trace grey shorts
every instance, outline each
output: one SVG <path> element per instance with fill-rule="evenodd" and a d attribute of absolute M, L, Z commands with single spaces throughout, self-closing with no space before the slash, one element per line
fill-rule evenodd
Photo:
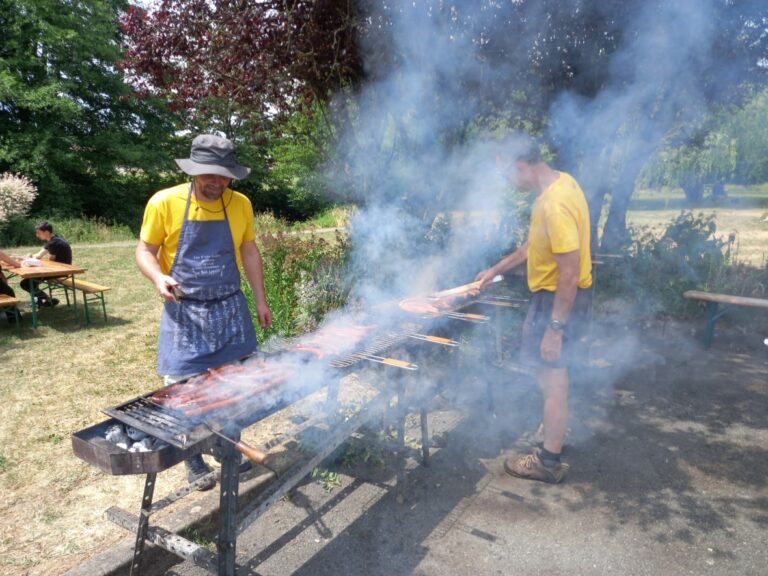
<path fill-rule="evenodd" d="M 556 368 L 566 368 L 581 364 L 586 364 L 588 360 L 589 343 L 588 338 L 592 315 L 592 288 L 578 290 L 569 318 L 564 331 L 563 346 L 560 359 L 555 362 L 546 362 L 541 358 L 540 349 L 542 339 L 550 320 L 555 296 L 554 292 L 543 290 L 533 293 L 527 315 L 522 330 L 522 342 L 520 350 L 520 363 L 529 366 L 544 366 Z"/>

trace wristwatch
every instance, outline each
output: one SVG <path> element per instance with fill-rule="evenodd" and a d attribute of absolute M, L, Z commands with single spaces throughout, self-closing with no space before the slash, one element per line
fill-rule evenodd
<path fill-rule="evenodd" d="M 557 320 L 551 320 L 548 325 L 548 326 L 552 331 L 557 332 L 561 332 L 565 329 L 565 325 L 564 323 Z"/>

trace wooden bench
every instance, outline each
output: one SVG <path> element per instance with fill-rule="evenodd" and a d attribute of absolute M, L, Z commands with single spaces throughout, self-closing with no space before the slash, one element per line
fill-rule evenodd
<path fill-rule="evenodd" d="M 699 300 L 706 302 L 708 315 L 707 324 L 704 340 L 704 346 L 707 350 L 712 344 L 715 322 L 727 312 L 731 306 L 744 306 L 768 309 L 768 299 L 755 298 L 714 293 L 702 291 L 690 290 L 683 293 L 684 298 Z M 721 303 L 724 305 L 722 309 L 719 309 Z"/>
<path fill-rule="evenodd" d="M 81 292 L 83 297 L 86 324 L 90 324 L 89 301 L 99 301 L 101 304 L 105 325 L 107 322 L 107 317 L 104 293 L 110 290 L 110 287 L 104 286 L 91 282 L 79 279 L 67 278 L 51 279 L 48 286 L 51 288 L 55 285 L 64 288 L 67 301 L 67 305 L 69 305 L 69 290 L 76 290 Z M 73 300 L 77 300 L 73 291 Z"/>
<path fill-rule="evenodd" d="M 12 308 L 15 318 L 17 333 L 20 334 L 20 315 L 19 311 L 18 306 L 20 302 L 17 298 L 4 294 L 0 294 L 0 308 Z"/>

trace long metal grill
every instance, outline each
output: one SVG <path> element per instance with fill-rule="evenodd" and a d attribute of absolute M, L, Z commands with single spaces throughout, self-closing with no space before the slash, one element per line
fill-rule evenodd
<path fill-rule="evenodd" d="M 217 398 L 226 401 L 227 408 L 222 410 L 223 402 L 208 402 L 188 409 L 190 402 L 165 405 L 174 391 L 158 396 L 152 393 L 103 410 L 115 419 L 166 442 L 167 446 L 145 453 L 130 453 L 109 444 L 104 438 L 104 430 L 113 420 L 73 434 L 73 448 L 81 458 L 114 474 L 147 473 L 141 514 L 137 517 L 118 509 L 111 509 L 111 519 L 127 529 L 136 530 L 137 538 L 131 570 L 140 568 L 144 544 L 148 540 L 213 572 L 228 576 L 235 574 L 235 549 L 237 536 L 275 501 L 299 482 L 347 437 L 390 405 L 393 398 L 398 400 L 398 446 L 397 485 L 399 490 L 404 479 L 405 430 L 404 379 L 398 378 L 393 386 L 384 386 L 354 418 L 337 423 L 329 416 L 334 412 L 330 406 L 324 445 L 314 455 L 295 465 L 239 515 L 237 511 L 239 454 L 240 430 L 299 398 L 286 385 L 275 394 L 263 394 L 269 387 L 282 385 L 281 373 L 268 370 L 280 361 L 266 360 L 268 376 L 258 370 L 251 373 L 245 365 L 235 368 L 237 375 L 216 370 L 201 378 L 200 386 L 213 385 L 215 390 L 233 384 L 233 378 L 247 385 Z M 384 331 L 382 327 L 349 325 L 332 328 L 318 338 L 284 340 L 276 342 L 261 352 L 297 354 L 292 359 L 314 354 L 324 367 L 343 369 L 367 361 L 412 371 L 419 367 L 408 360 L 391 357 L 409 339 L 452 347 L 460 343 L 445 337 L 420 332 L 442 318 L 477 323 L 489 321 L 489 316 L 461 310 L 472 303 L 516 307 L 523 302 L 510 298 L 487 296 L 434 314 L 424 315 L 394 311 L 389 317 L 401 318 L 395 331 Z M 156 473 L 200 452 L 212 450 L 221 457 L 220 495 L 221 511 L 216 555 L 176 535 L 163 534 L 161 527 L 149 527 L 149 515 L 193 490 L 195 485 L 185 487 L 153 506 L 152 502 Z M 426 408 L 421 408 L 422 451 L 425 462 L 429 456 Z M 217 414 L 228 424 L 227 437 L 213 429 Z M 286 378 L 300 374 L 304 361 L 295 363 L 296 372 L 287 371 Z M 337 396 L 339 387 L 328 384 L 328 400 Z M 223 443 L 215 434 L 229 441 Z"/>

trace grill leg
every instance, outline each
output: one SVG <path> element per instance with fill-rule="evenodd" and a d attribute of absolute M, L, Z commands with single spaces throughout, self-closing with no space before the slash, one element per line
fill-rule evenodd
<path fill-rule="evenodd" d="M 396 497 L 398 502 L 404 502 L 405 480 L 405 423 L 407 408 L 405 395 L 406 393 L 405 380 L 402 376 L 397 379 L 397 406 L 396 411 L 397 425 L 397 446 L 396 469 Z"/>
<path fill-rule="evenodd" d="M 149 473 L 146 478 L 144 491 L 139 518 L 136 541 L 134 551 L 133 559 L 130 570 L 130 576 L 138 576 L 141 572 L 141 561 L 144 549 L 146 537 L 149 525 L 149 519 L 152 503 L 156 477 L 156 473 Z"/>
<path fill-rule="evenodd" d="M 236 451 L 234 444 L 229 442 L 222 442 L 221 447 L 220 509 L 218 542 L 217 543 L 219 576 L 235 576 L 237 505 L 238 497 L 240 453 Z M 238 442 L 240 438 L 240 431 L 235 432 L 228 430 L 226 435 Z"/>
<path fill-rule="evenodd" d="M 423 406 L 420 410 L 421 441 L 422 439 L 422 464 L 428 467 L 430 464 L 429 435 L 428 430 L 428 410 Z"/>

